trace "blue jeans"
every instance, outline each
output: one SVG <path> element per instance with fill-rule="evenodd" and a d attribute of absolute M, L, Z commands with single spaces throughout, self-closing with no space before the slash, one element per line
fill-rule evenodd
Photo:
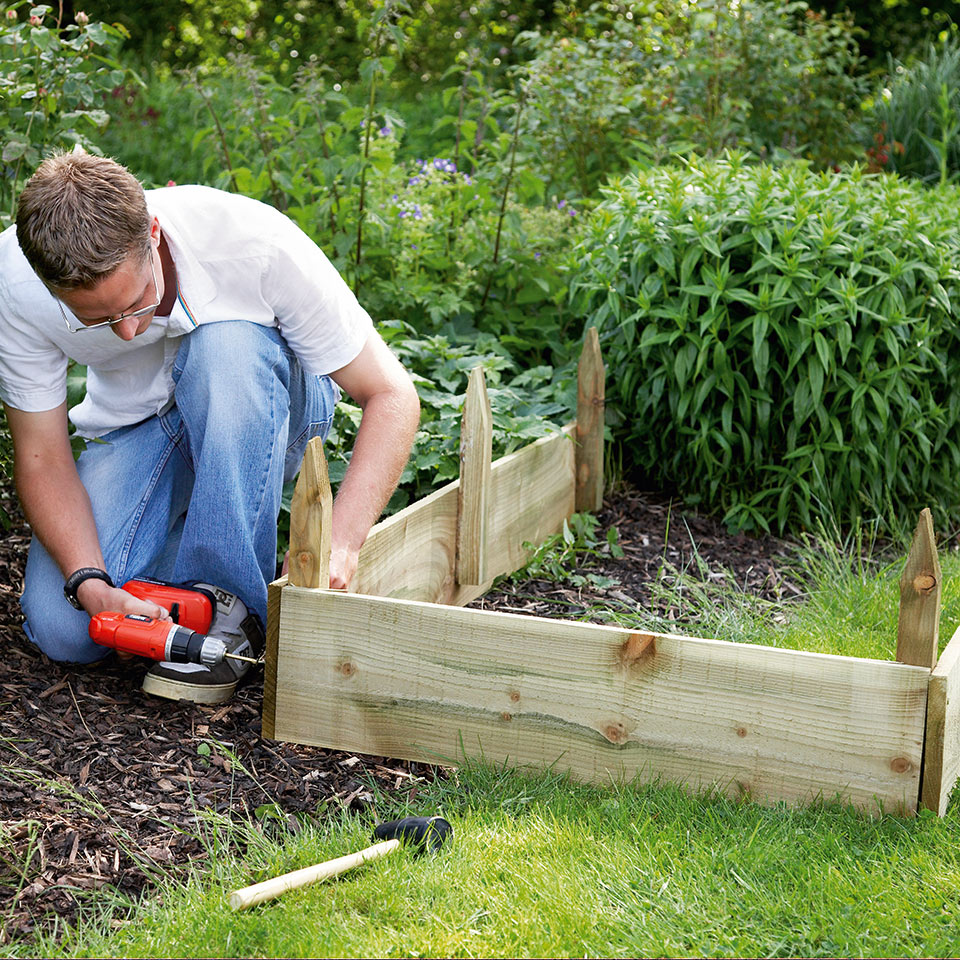
<path fill-rule="evenodd" d="M 277 527 L 283 484 L 296 474 L 308 439 L 327 436 L 340 391 L 328 377 L 307 376 L 278 331 L 244 321 L 203 324 L 184 338 L 174 363 L 175 405 L 165 414 L 114 431 L 87 445 L 76 466 L 89 495 L 107 570 L 117 585 L 140 575 L 179 582 L 197 580 L 212 583 L 236 594 L 266 622 L 267 584 L 275 574 Z M 63 595 L 64 576 L 36 537 L 30 547 L 21 602 L 27 636 L 52 660 L 83 663 L 99 660 L 111 651 L 88 639 L 88 615 L 69 606 Z"/>

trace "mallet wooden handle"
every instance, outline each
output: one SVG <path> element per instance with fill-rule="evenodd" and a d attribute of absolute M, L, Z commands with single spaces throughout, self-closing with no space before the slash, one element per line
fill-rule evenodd
<path fill-rule="evenodd" d="M 229 895 L 230 906 L 235 910 L 241 910 L 275 898 L 286 892 L 342 873 L 366 862 L 386 856 L 398 848 L 401 841 L 395 838 L 380 842 L 358 852 L 295 871 L 235 891 Z"/>

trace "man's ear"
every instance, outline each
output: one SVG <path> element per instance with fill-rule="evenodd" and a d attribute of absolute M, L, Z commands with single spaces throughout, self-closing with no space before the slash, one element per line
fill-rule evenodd
<path fill-rule="evenodd" d="M 159 242 L 161 231 L 158 218 L 154 216 L 151 220 L 150 227 L 150 239 Z"/>

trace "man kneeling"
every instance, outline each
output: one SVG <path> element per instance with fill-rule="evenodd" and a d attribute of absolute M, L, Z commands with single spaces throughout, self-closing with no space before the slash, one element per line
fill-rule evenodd
<path fill-rule="evenodd" d="M 57 155 L 41 164 L 20 195 L 16 225 L 0 234 L 0 391 L 14 444 L 14 481 L 33 532 L 22 600 L 28 638 L 53 660 L 90 663 L 109 653 L 88 637 L 89 617 L 108 610 L 167 619 L 169 610 L 117 587 L 139 575 L 179 583 L 203 582 L 238 600 L 254 654 L 262 647 L 267 591 L 276 563 L 276 525 L 283 483 L 294 476 L 309 438 L 327 436 L 341 388 L 364 410 L 350 465 L 334 503 L 329 586 L 346 589 L 356 569 L 360 547 L 394 489 L 410 451 L 419 418 L 419 403 L 410 378 L 373 328 L 371 319 L 319 248 L 283 214 L 255 200 L 198 185 L 145 191 L 131 173 L 114 161 L 81 153 Z M 228 666 L 161 663 L 149 671 L 143 688 L 161 696 L 217 703 L 232 696 L 238 678 Z M 75 463 L 69 439 L 65 379 L 69 359 L 87 367 L 87 396 L 68 413 L 79 435 L 91 441 Z"/>

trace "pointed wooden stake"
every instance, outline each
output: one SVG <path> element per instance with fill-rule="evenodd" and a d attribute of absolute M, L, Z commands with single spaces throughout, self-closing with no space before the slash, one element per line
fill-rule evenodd
<path fill-rule="evenodd" d="M 603 447 L 605 392 L 605 374 L 596 327 L 591 327 L 587 332 L 578 368 L 578 389 L 575 509 L 579 512 L 595 512 L 601 510 L 604 482 Z"/>
<path fill-rule="evenodd" d="M 934 669 L 937 659 L 942 574 L 939 563 L 930 509 L 923 509 L 900 581 L 900 603 L 896 661 Z"/>
<path fill-rule="evenodd" d="M 332 493 L 321 439 L 317 437 L 308 442 L 291 505 L 288 581 L 292 585 L 304 587 L 328 587 L 332 516 Z"/>
<path fill-rule="evenodd" d="M 478 366 L 472 370 L 469 378 L 461 430 L 460 461 L 460 481 L 458 493 L 457 537 L 456 550 L 456 579 L 459 584 L 474 585 L 482 584 L 487 580 L 486 567 L 488 512 L 487 499 L 491 481 L 492 441 L 492 416 L 482 368 Z"/>

